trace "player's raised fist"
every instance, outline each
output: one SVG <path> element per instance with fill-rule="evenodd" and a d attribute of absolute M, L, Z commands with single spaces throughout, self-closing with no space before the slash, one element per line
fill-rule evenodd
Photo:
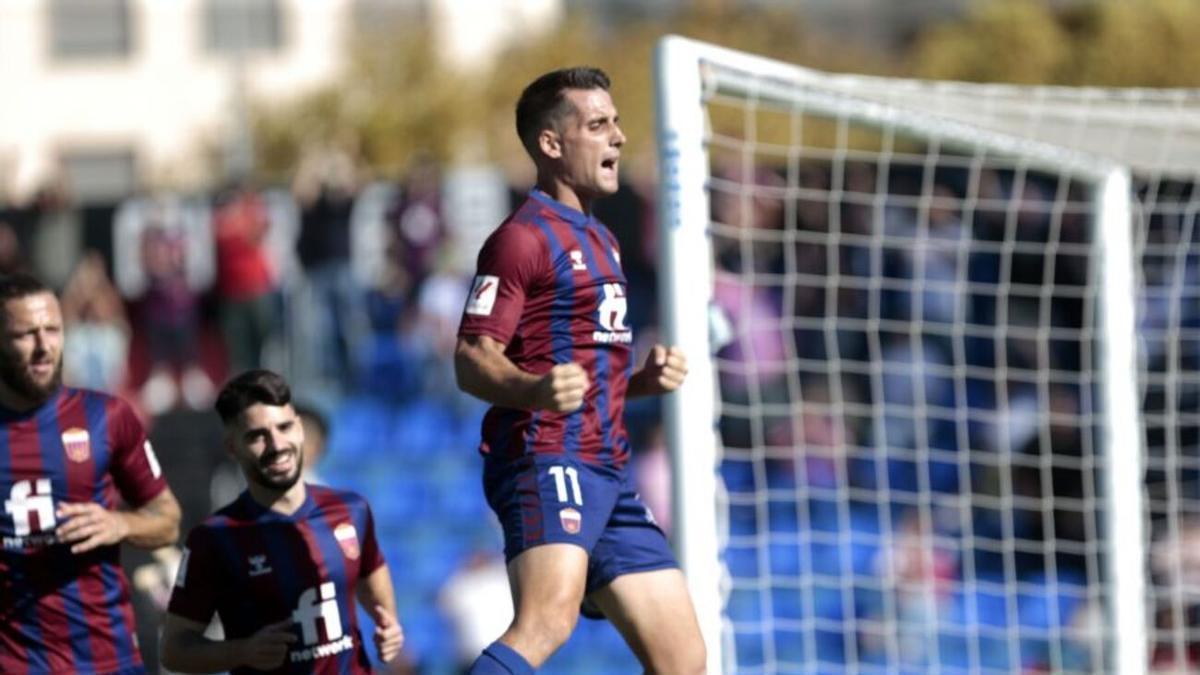
<path fill-rule="evenodd" d="M 686 356 L 680 348 L 676 346 L 666 347 L 662 345 L 655 345 L 648 355 L 644 367 L 647 372 L 653 374 L 658 387 L 663 393 L 675 391 L 681 386 L 688 372 L 687 360 Z"/>
<path fill-rule="evenodd" d="M 571 362 L 554 366 L 538 383 L 536 403 L 536 408 L 559 412 L 571 412 L 578 409 L 582 404 L 589 384 L 587 373 L 579 364 Z"/>
<path fill-rule="evenodd" d="M 290 619 L 283 621 L 265 626 L 243 642 L 241 662 L 250 667 L 261 670 L 272 670 L 282 665 L 287 654 L 288 646 L 297 640 L 291 628 L 295 623 Z"/>

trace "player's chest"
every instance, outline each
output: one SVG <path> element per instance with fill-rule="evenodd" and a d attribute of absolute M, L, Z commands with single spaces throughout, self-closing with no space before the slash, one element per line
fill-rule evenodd
<path fill-rule="evenodd" d="M 30 421 L 7 425 L 0 435 L 0 468 L 13 475 L 53 475 L 75 473 L 79 468 L 105 469 L 110 455 L 107 438 L 84 425 L 59 424 L 47 425 Z"/>
<path fill-rule="evenodd" d="M 38 424 L 32 421 L 6 425 L 0 436 L 0 496 L 4 507 L 0 517 L 0 532 L 3 536 L 5 548 L 24 548 L 53 542 L 48 537 L 59 524 L 57 510 L 59 504 L 70 501 L 89 501 L 102 500 L 107 480 L 109 453 L 105 441 L 84 427 Z"/>
<path fill-rule="evenodd" d="M 619 250 L 602 236 L 590 230 L 584 231 L 576 230 L 575 238 L 561 237 L 561 246 L 551 247 L 549 264 L 546 272 L 527 300 L 527 308 L 536 315 L 543 314 L 550 318 L 596 314 L 603 308 L 605 317 L 610 315 L 614 307 L 624 304 L 626 295 L 626 279 L 621 268 Z"/>
<path fill-rule="evenodd" d="M 615 283 L 624 285 L 625 279 L 621 266 L 620 252 L 608 236 L 599 227 L 570 228 L 550 238 L 546 253 L 549 257 L 547 274 L 543 282 L 558 292 L 569 291 L 584 293 L 598 286 Z"/>
<path fill-rule="evenodd" d="M 227 612 L 256 614 L 267 608 L 269 613 L 279 614 L 331 602 L 342 602 L 347 589 L 352 589 L 359 576 L 361 553 L 357 530 L 352 524 L 347 523 L 336 530 L 279 524 L 242 531 L 224 543 L 219 559 L 226 578 L 222 610 Z"/>

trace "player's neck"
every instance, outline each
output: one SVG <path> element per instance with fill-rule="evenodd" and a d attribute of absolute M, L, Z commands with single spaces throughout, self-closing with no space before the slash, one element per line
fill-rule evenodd
<path fill-rule="evenodd" d="M 538 188 L 557 201 L 564 205 L 586 214 L 590 213 L 592 199 L 579 193 L 575 189 L 553 176 L 541 175 L 538 180 Z"/>
<path fill-rule="evenodd" d="M 40 398 L 32 398 L 24 394 L 17 392 L 2 382 L 0 382 L 0 407 L 18 413 L 25 413 L 41 406 L 53 397 L 53 393 L 48 396 Z"/>
<path fill-rule="evenodd" d="M 273 490 L 264 486 L 258 485 L 252 481 L 248 481 L 248 489 L 252 498 L 263 507 L 280 514 L 289 516 L 296 512 L 304 503 L 307 495 L 304 480 L 299 480 L 292 486 L 284 491 Z"/>

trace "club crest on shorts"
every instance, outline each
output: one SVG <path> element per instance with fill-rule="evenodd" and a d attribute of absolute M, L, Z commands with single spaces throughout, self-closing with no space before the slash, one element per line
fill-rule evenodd
<path fill-rule="evenodd" d="M 86 462 L 90 457 L 90 437 L 88 431 L 81 428 L 74 427 L 66 430 L 61 434 L 61 438 L 65 452 L 69 460 L 78 463 Z"/>
<path fill-rule="evenodd" d="M 559 513 L 561 526 L 566 533 L 571 534 L 577 534 L 581 531 L 582 518 L 581 513 L 577 510 L 571 507 L 560 509 Z"/>
<path fill-rule="evenodd" d="M 360 555 L 360 548 L 355 527 L 350 523 L 343 523 L 334 528 L 334 536 L 343 552 L 347 557 L 353 560 L 357 559 Z"/>

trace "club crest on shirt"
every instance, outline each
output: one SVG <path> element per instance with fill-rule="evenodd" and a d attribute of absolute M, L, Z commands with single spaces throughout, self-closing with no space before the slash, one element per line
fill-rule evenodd
<path fill-rule="evenodd" d="M 575 271 L 586 271 L 587 267 L 584 261 L 582 250 L 571 250 L 569 253 L 572 264 L 572 269 Z"/>
<path fill-rule="evenodd" d="M 571 507 L 560 509 L 559 513 L 561 526 L 566 533 L 571 534 L 577 534 L 581 531 L 582 517 L 579 511 Z"/>
<path fill-rule="evenodd" d="M 86 462 L 90 457 L 90 437 L 88 431 L 81 428 L 74 427 L 66 430 L 61 434 L 62 443 L 66 454 L 69 460 L 78 463 Z"/>
<path fill-rule="evenodd" d="M 343 523 L 334 528 L 334 536 L 343 552 L 347 557 L 353 560 L 357 560 L 361 553 L 356 530 L 353 524 L 349 523 Z"/>

